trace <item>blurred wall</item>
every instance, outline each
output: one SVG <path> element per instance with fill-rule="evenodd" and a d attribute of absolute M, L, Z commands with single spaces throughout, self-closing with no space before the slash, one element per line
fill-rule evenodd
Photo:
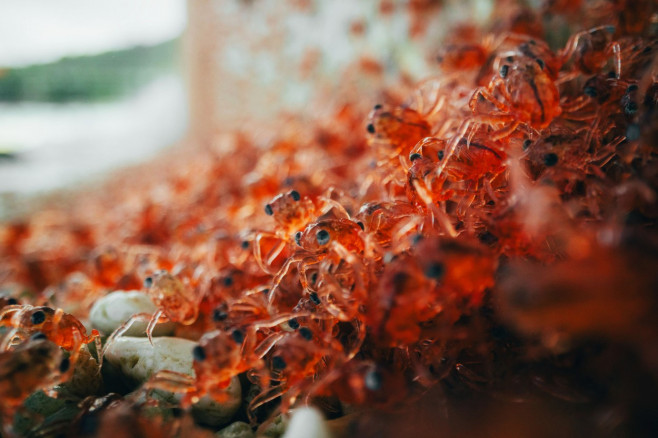
<path fill-rule="evenodd" d="M 211 135 L 213 131 L 251 123 L 266 122 L 283 110 L 299 114 L 315 110 L 325 102 L 345 94 L 365 97 L 375 94 L 386 83 L 406 77 L 413 82 L 433 72 L 433 54 L 446 29 L 446 23 L 473 17 L 472 12 L 479 2 L 474 0 L 469 2 L 426 0 L 393 1 L 382 0 L 188 0 L 189 24 L 187 35 L 188 76 L 189 80 L 192 132 L 198 135 Z"/>

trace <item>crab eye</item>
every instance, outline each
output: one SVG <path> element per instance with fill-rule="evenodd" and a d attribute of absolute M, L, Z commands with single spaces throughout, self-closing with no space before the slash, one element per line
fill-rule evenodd
<path fill-rule="evenodd" d="M 445 268 L 443 264 L 439 263 L 431 263 L 425 271 L 425 276 L 429 278 L 435 279 L 439 279 L 443 276 L 445 272 Z"/>
<path fill-rule="evenodd" d="M 630 101 L 624 107 L 624 111 L 626 115 L 631 116 L 636 113 L 638 109 L 638 105 L 636 102 Z"/>
<path fill-rule="evenodd" d="M 319 245 L 325 245 L 329 243 L 330 239 L 330 235 L 328 231 L 321 229 L 323 230 L 319 230 L 316 234 L 316 238 Z"/>
<path fill-rule="evenodd" d="M 366 374 L 364 379 L 364 383 L 367 388 L 372 391 L 376 391 L 382 388 L 382 374 L 375 370 L 372 370 Z"/>
<path fill-rule="evenodd" d="M 299 201 L 301 198 L 299 192 L 298 192 L 295 190 L 294 190 L 290 192 L 290 196 L 294 199 L 292 200 Z"/>
<path fill-rule="evenodd" d="M 42 311 L 37 311 L 31 315 L 31 323 L 35 325 L 41 324 L 45 321 L 46 317 L 45 313 Z"/>
<path fill-rule="evenodd" d="M 590 97 L 597 97 L 597 93 L 598 95 L 596 88 L 592 86 L 586 86 L 585 88 L 584 86 L 583 93 L 586 95 Z"/>
<path fill-rule="evenodd" d="M 491 245 L 495 244 L 498 240 L 498 239 L 495 235 L 488 231 L 487 231 L 482 234 L 479 237 L 480 242 L 481 242 L 486 245 Z"/>
<path fill-rule="evenodd" d="M 244 335 L 242 331 L 237 329 L 232 332 L 232 337 L 234 341 L 238 344 L 240 344 L 242 343 L 244 339 Z"/>
<path fill-rule="evenodd" d="M 270 204 L 266 204 L 264 210 L 267 215 L 272 216 L 273 214 L 273 210 L 271 205 Z"/>
<path fill-rule="evenodd" d="M 228 318 L 228 314 L 222 310 L 218 309 L 214 309 L 212 316 L 212 318 L 215 322 L 219 322 L 224 320 Z"/>
<path fill-rule="evenodd" d="M 507 65 L 503 65 L 500 69 L 499 71 L 501 78 L 505 78 L 507 75 L 509 70 L 509 66 Z"/>
<path fill-rule="evenodd" d="M 307 327 L 303 327 L 299 329 L 299 333 L 303 338 L 307 340 L 311 340 L 313 336 L 311 330 Z"/>
<path fill-rule="evenodd" d="M 192 352 L 194 360 L 198 362 L 202 362 L 206 359 L 206 355 L 205 351 L 202 346 L 198 345 L 193 348 Z"/>
<path fill-rule="evenodd" d="M 320 305 L 321 303 L 321 301 L 319 297 L 316 292 L 312 292 L 309 296 L 312 302 L 316 305 Z"/>
<path fill-rule="evenodd" d="M 288 322 L 289 327 L 294 330 L 298 329 L 300 325 L 296 318 L 291 318 Z"/>
<path fill-rule="evenodd" d="M 61 364 L 60 362 L 59 370 L 61 373 L 65 373 L 69 370 L 70 366 L 70 361 L 68 357 L 65 357 L 67 358 L 62 359 Z"/>
<path fill-rule="evenodd" d="M 441 150 L 437 152 L 437 157 L 439 161 L 443 159 L 444 157 L 444 152 L 445 151 Z"/>
<path fill-rule="evenodd" d="M 544 156 L 544 163 L 547 167 L 551 167 L 557 164 L 558 160 L 558 156 L 554 153 L 549 153 Z"/>
<path fill-rule="evenodd" d="M 295 241 L 298 246 L 301 246 L 301 242 L 302 232 L 297 232 L 294 237 Z"/>
<path fill-rule="evenodd" d="M 416 160 L 421 158 L 422 157 L 421 154 L 417 153 L 414 153 L 409 156 L 409 160 L 412 162 Z"/>
<path fill-rule="evenodd" d="M 249 245 L 249 241 L 246 240 L 241 242 L 241 248 L 244 249 L 248 249 L 250 244 Z"/>
<path fill-rule="evenodd" d="M 626 136 L 629 141 L 634 141 L 639 139 L 641 132 L 640 133 L 640 128 L 638 124 L 632 123 L 634 124 L 629 124 L 626 132 Z"/>
<path fill-rule="evenodd" d="M 145 288 L 150 288 L 153 284 L 153 278 L 151 277 L 146 277 L 144 280 L 143 284 Z"/>
<path fill-rule="evenodd" d="M 225 287 L 229 287 L 233 285 L 233 278 L 230 276 L 228 276 L 223 279 L 223 283 Z"/>
<path fill-rule="evenodd" d="M 371 123 L 367 125 L 367 130 L 370 134 L 374 134 L 376 132 L 375 127 L 372 123 Z"/>
<path fill-rule="evenodd" d="M 285 369 L 287 365 L 284 359 L 280 356 L 274 356 L 272 359 L 272 365 L 273 369 L 277 370 L 281 370 Z"/>

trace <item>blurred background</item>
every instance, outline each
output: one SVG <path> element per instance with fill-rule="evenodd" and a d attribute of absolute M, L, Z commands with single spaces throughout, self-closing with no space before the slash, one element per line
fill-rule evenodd
<path fill-rule="evenodd" d="M 431 73 L 432 54 L 450 22 L 457 20 L 483 21 L 491 14 L 490 0 L 450 1 L 424 0 L 152 0 L 23 0 L 0 3 L 0 198 L 0 218 L 19 214 L 37 198 L 49 195 L 58 190 L 82 188 L 102 179 L 110 170 L 148 160 L 172 145 L 211 143 L 218 132 L 255 127 L 275 126 L 275 115 L 284 113 L 312 117 L 342 95 L 356 91 L 370 102 L 385 85 L 403 80 L 411 83 Z"/>
<path fill-rule="evenodd" d="M 187 105 L 181 72 L 180 51 L 182 35 L 186 25 L 185 0 L 119 0 L 105 1 L 63 0 L 55 2 L 39 0 L 0 3 L 0 151 L 0 192 L 6 209 L 9 201 L 77 184 L 95 177 L 112 168 L 145 159 L 180 138 L 187 126 Z"/>

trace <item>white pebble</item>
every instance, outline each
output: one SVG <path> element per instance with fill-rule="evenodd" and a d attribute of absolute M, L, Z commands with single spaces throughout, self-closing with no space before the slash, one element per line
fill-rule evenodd
<path fill-rule="evenodd" d="M 147 294 L 139 291 L 116 291 L 110 293 L 99 299 L 95 302 L 91 309 L 89 318 L 93 328 L 97 329 L 105 335 L 109 335 L 120 326 L 134 315 L 140 313 L 154 314 L 157 309 Z M 148 321 L 135 321 L 130 328 L 125 334 L 128 336 L 146 336 L 145 332 Z M 174 325 L 172 322 L 158 324 L 155 328 L 153 334 L 155 336 L 165 336 L 173 333 Z"/>
<path fill-rule="evenodd" d="M 219 431 L 215 435 L 216 438 L 253 438 L 254 434 L 251 427 L 247 423 L 241 422 L 235 422 Z"/>
<path fill-rule="evenodd" d="M 331 436 L 325 420 L 320 411 L 315 408 L 309 407 L 305 407 L 294 410 L 283 438 L 330 438 Z"/>
<path fill-rule="evenodd" d="M 146 382 L 156 371 L 167 370 L 194 376 L 192 350 L 198 343 L 186 339 L 171 337 L 159 337 L 153 339 L 153 347 L 146 338 L 128 336 L 117 338 L 105 353 L 104 360 L 121 374 L 138 383 Z M 240 406 L 241 402 L 241 387 L 239 379 L 235 376 L 226 390 L 229 396 L 227 401 L 219 403 L 208 397 L 204 397 L 192 407 L 192 413 L 199 422 L 211 426 L 218 426 L 226 423 L 231 419 Z"/>

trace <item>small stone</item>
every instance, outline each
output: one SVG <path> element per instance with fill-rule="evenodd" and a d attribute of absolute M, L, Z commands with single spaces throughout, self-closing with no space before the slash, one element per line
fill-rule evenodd
<path fill-rule="evenodd" d="M 192 415 L 197 422 L 204 425 L 212 427 L 222 426 L 231 420 L 241 405 L 241 385 L 237 377 L 232 380 L 230 385 L 226 390 L 230 395 L 230 400 L 220 403 L 207 396 L 201 398 L 197 403 L 192 406 Z"/>
<path fill-rule="evenodd" d="M 281 438 L 285 432 L 287 428 L 289 422 L 287 417 L 280 414 L 272 418 L 261 424 L 257 430 L 256 435 L 259 438 Z"/>
<path fill-rule="evenodd" d="M 153 347 L 147 338 L 123 336 L 116 339 L 105 353 L 104 360 L 118 370 L 123 375 L 133 380 L 137 383 L 142 383 L 149 379 L 155 372 L 162 370 L 168 370 L 190 375 L 194 375 L 192 365 L 193 360 L 192 351 L 197 343 L 186 339 L 171 337 L 162 337 L 153 339 Z"/>
<path fill-rule="evenodd" d="M 79 411 L 76 401 L 49 397 L 42 391 L 36 391 L 28 397 L 25 401 L 23 410 L 16 414 L 14 418 L 13 431 L 17 436 L 42 436 L 42 432 L 60 422 L 70 423 Z M 39 418 L 41 420 L 35 423 L 35 418 Z"/>
<path fill-rule="evenodd" d="M 238 421 L 233 423 L 225 428 L 222 429 L 215 434 L 215 438 L 253 438 L 254 434 L 251 427 L 247 423 Z"/>
<path fill-rule="evenodd" d="M 294 410 L 283 438 L 330 438 L 331 436 L 326 422 L 320 411 L 315 408 L 309 407 L 305 407 Z"/>
<path fill-rule="evenodd" d="M 105 362 L 113 368 L 115 372 L 128 380 L 135 385 L 143 384 L 155 373 L 162 370 L 168 370 L 194 376 L 192 350 L 197 346 L 196 342 L 180 338 L 170 337 L 164 337 L 154 338 L 152 347 L 147 338 L 135 337 L 120 337 L 109 347 L 105 355 Z M 227 401 L 219 403 L 207 396 L 202 398 L 199 402 L 192 406 L 192 414 L 197 422 L 214 427 L 224 424 L 230 420 L 241 405 L 241 387 L 239 379 L 235 376 L 226 390 L 229 396 Z"/>
<path fill-rule="evenodd" d="M 93 328 L 97 329 L 102 333 L 106 335 L 110 334 L 125 322 L 132 316 L 139 313 L 145 313 L 152 314 L 156 312 L 157 308 L 146 293 L 138 291 L 116 291 L 108 294 L 96 301 L 91 309 L 89 318 Z M 136 321 L 125 334 L 128 336 L 146 336 L 145 332 L 148 321 Z M 172 334 L 174 329 L 174 323 L 169 322 L 156 325 L 152 336 L 164 336 Z"/>

